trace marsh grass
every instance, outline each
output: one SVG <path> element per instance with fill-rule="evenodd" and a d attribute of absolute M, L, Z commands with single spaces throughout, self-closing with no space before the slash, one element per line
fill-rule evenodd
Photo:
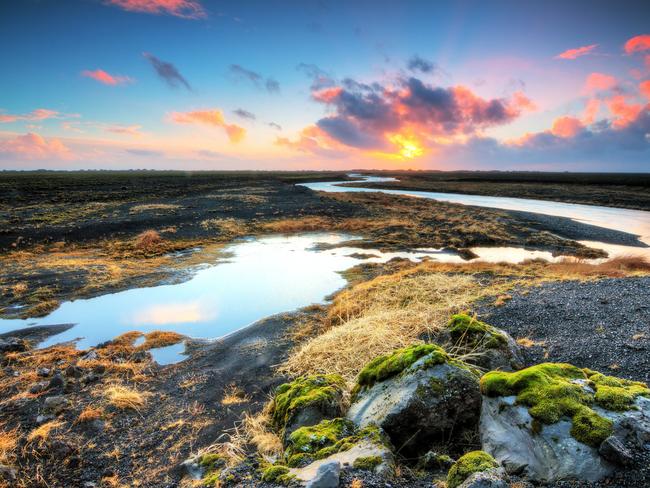
<path fill-rule="evenodd" d="M 146 394 L 137 391 L 126 386 L 118 385 L 110 385 L 104 389 L 103 393 L 109 405 L 119 410 L 132 410 L 139 411 L 146 403 Z"/>

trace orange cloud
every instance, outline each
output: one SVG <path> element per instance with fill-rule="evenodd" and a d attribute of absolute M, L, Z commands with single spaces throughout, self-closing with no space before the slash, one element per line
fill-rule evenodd
<path fill-rule="evenodd" d="M 314 91 L 312 94 L 312 98 L 317 101 L 324 103 L 330 103 L 336 99 L 340 95 L 343 90 L 341 87 L 331 87 L 329 88 L 325 88 L 321 90 Z"/>
<path fill-rule="evenodd" d="M 646 80 L 642 82 L 641 82 L 639 86 L 640 91 L 646 98 L 650 99 L 650 80 Z"/>
<path fill-rule="evenodd" d="M 127 76 L 112 75 L 101 69 L 96 69 L 98 70 L 92 71 L 86 70 L 81 72 L 82 76 L 94 79 L 95 80 L 106 85 L 114 86 L 118 85 L 132 82 L 132 79 Z"/>
<path fill-rule="evenodd" d="M 606 102 L 611 113 L 616 117 L 611 124 L 616 128 L 623 128 L 636 119 L 644 107 L 639 104 L 628 104 L 624 95 L 616 95 Z"/>
<path fill-rule="evenodd" d="M 48 119 L 53 118 L 60 118 L 62 114 L 58 112 L 53 110 L 39 108 L 34 110 L 30 113 L 21 115 L 15 114 L 4 114 L 0 113 L 0 123 L 9 123 L 17 121 L 39 121 Z"/>
<path fill-rule="evenodd" d="M 232 143 L 238 143 L 246 136 L 246 130 L 238 125 L 226 123 L 224 119 L 223 114 L 220 110 L 198 110 L 200 111 L 182 112 L 172 112 L 169 117 L 174 122 L 180 124 L 197 124 L 223 128 L 226 132 L 229 139 Z"/>
<path fill-rule="evenodd" d="M 600 100 L 596 99 L 590 99 L 587 103 L 584 111 L 583 118 L 584 123 L 589 124 L 593 123 L 597 115 L 600 108 Z"/>
<path fill-rule="evenodd" d="M 122 126 L 116 125 L 118 126 L 110 126 L 105 128 L 106 131 L 111 133 L 128 135 L 136 137 L 142 136 L 142 133 L 140 132 L 141 126 L 139 125 L 126 126 Z"/>
<path fill-rule="evenodd" d="M 200 2 L 196 0 L 106 0 L 106 3 L 117 6 L 127 11 L 154 14 L 166 14 L 188 19 L 195 19 L 206 18 L 207 14 Z"/>
<path fill-rule="evenodd" d="M 624 46 L 624 50 L 627 54 L 631 54 L 635 52 L 640 52 L 650 50 L 650 35 L 646 34 L 642 35 L 639 35 L 632 38 L 627 41 Z"/>
<path fill-rule="evenodd" d="M 616 78 L 612 76 L 601 73 L 595 72 L 590 74 L 589 74 L 586 80 L 583 92 L 588 93 L 597 91 L 606 90 L 610 89 L 616 86 L 617 82 Z"/>
<path fill-rule="evenodd" d="M 585 46 L 577 48 L 569 49 L 555 56 L 555 59 L 575 59 L 582 56 L 589 54 L 599 45 L 597 44 L 593 44 L 591 45 Z"/>
<path fill-rule="evenodd" d="M 0 142 L 0 156 L 20 159 L 37 160 L 46 159 L 60 159 L 65 160 L 74 159 L 74 156 L 70 149 L 62 143 L 59 139 L 53 138 L 47 140 L 43 137 L 35 133 L 27 133 L 27 134 L 14 137 Z"/>
<path fill-rule="evenodd" d="M 513 93 L 513 104 L 517 107 L 522 110 L 526 110 L 533 111 L 537 110 L 537 105 L 521 91 Z"/>
<path fill-rule="evenodd" d="M 567 116 L 557 118 L 554 122 L 551 129 L 551 133 L 556 136 L 564 138 L 570 138 L 574 137 L 583 130 L 583 126 L 580 120 L 576 118 Z"/>

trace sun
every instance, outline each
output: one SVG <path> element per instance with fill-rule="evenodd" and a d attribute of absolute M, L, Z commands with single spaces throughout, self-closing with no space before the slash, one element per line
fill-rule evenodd
<path fill-rule="evenodd" d="M 417 138 L 411 135 L 399 134 L 394 134 L 388 138 L 391 142 L 399 147 L 399 155 L 405 159 L 413 159 L 422 155 L 424 150 Z"/>

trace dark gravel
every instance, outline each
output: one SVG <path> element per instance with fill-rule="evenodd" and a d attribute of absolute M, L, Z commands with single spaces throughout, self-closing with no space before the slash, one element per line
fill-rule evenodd
<path fill-rule="evenodd" d="M 650 381 L 650 277 L 637 278 L 611 279 L 588 282 L 557 282 L 545 284 L 527 293 L 523 291 L 512 294 L 513 298 L 501 307 L 485 306 L 480 310 L 481 317 L 493 325 L 508 331 L 515 338 L 527 337 L 542 344 L 525 350 L 526 363 L 533 364 L 546 361 L 557 362 L 567 362 L 617 376 L 646 382 Z M 635 488 L 650 487 L 650 456 L 647 452 L 643 458 L 639 459 L 635 468 L 620 472 L 611 479 L 596 483 L 561 482 L 552 486 L 559 488 L 577 487 L 604 488 Z"/>

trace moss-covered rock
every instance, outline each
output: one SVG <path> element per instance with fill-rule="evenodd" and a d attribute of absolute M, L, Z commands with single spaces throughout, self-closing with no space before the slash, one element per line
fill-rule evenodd
<path fill-rule="evenodd" d="M 363 470 L 372 471 L 383 462 L 383 458 L 379 456 L 367 456 L 361 457 L 356 459 L 353 463 L 353 468 Z"/>
<path fill-rule="evenodd" d="M 299 427 L 307 425 L 313 425 L 325 418 L 339 417 L 343 412 L 346 384 L 342 377 L 336 374 L 303 376 L 293 381 L 279 386 L 276 390 L 271 407 L 271 414 L 275 428 L 286 438 Z"/>
<path fill-rule="evenodd" d="M 289 467 L 283 465 L 276 464 L 266 467 L 262 472 L 261 480 L 270 483 L 275 483 L 283 485 L 288 485 L 293 481 L 294 477 L 290 473 Z"/>
<path fill-rule="evenodd" d="M 431 366 L 447 362 L 449 358 L 445 350 L 439 346 L 434 344 L 421 344 L 399 349 L 398 349 L 389 354 L 379 356 L 367 364 L 359 374 L 357 379 L 357 383 L 354 394 L 372 387 L 374 384 L 395 376 L 401 373 L 421 358 L 427 356 L 426 366 Z"/>
<path fill-rule="evenodd" d="M 314 426 L 308 426 L 297 429 L 289 436 L 285 453 L 285 459 L 288 465 L 292 467 L 302 466 L 316 460 L 322 459 L 338 452 L 349 450 L 355 445 L 364 440 L 377 445 L 386 445 L 388 441 L 377 426 L 371 426 L 358 430 L 352 422 L 343 418 L 325 420 Z"/>
<path fill-rule="evenodd" d="M 507 336 L 496 328 L 473 317 L 465 313 L 453 314 L 448 324 L 448 328 L 452 339 L 456 344 L 461 344 L 466 347 L 475 348 L 482 346 L 491 349 L 495 349 L 507 345 Z"/>
<path fill-rule="evenodd" d="M 462 456 L 456 461 L 448 472 L 447 481 L 447 488 L 456 488 L 464 482 L 468 478 L 475 473 L 494 469 L 500 467 L 495 459 L 487 453 L 483 451 L 472 451 Z"/>
<path fill-rule="evenodd" d="M 592 408 L 595 404 L 607 410 L 620 411 L 630 409 L 638 396 L 650 396 L 650 391 L 645 384 L 603 375 L 593 371 L 562 363 L 543 363 L 520 371 L 511 373 L 496 371 L 488 373 L 480 379 L 481 391 L 485 396 L 516 396 L 516 403 L 527 407 L 532 418 L 543 424 L 554 424 L 564 417 L 570 418 L 572 422 L 571 434 L 576 440 L 593 447 L 598 447 L 603 440 L 613 433 L 612 421 L 600 415 Z"/>

